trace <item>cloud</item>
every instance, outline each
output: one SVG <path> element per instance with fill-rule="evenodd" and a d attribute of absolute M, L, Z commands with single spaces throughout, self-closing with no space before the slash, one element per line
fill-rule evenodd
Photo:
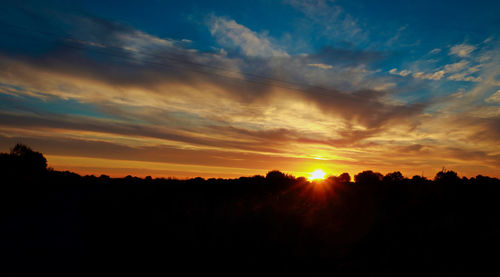
<path fill-rule="evenodd" d="M 458 81 L 479 82 L 482 80 L 481 77 L 475 76 L 470 76 L 469 74 L 477 72 L 481 66 L 482 65 L 477 65 L 473 67 L 467 67 L 471 64 L 468 61 L 464 60 L 461 61 L 456 63 L 444 65 L 444 71 L 447 73 L 456 73 L 454 74 L 450 75 L 446 78 L 449 80 Z"/>
<path fill-rule="evenodd" d="M 487 98 L 485 100 L 486 102 L 491 103 L 500 103 L 500 90 L 497 90 L 496 92 L 491 95 Z"/>
<path fill-rule="evenodd" d="M 448 64 L 444 66 L 444 70 L 448 73 L 450 73 L 460 71 L 466 68 L 469 64 L 469 62 L 465 60 L 463 60 L 461 61 L 456 63 L 450 64 Z"/>
<path fill-rule="evenodd" d="M 494 37 L 489 37 L 485 39 L 482 43 L 486 44 L 489 43 L 494 40 Z"/>
<path fill-rule="evenodd" d="M 101 48 L 108 48 L 108 51 L 122 51 L 131 57 L 139 58 L 139 54 L 145 52 L 149 53 L 167 49 L 171 51 L 185 43 L 184 41 L 179 41 L 168 38 L 162 38 L 149 34 L 137 29 L 121 24 L 96 17 L 86 16 L 71 16 L 65 19 L 65 23 L 72 26 L 74 35 L 73 37 L 78 37 L 77 42 Z"/>
<path fill-rule="evenodd" d="M 227 19 L 222 17 L 211 16 L 208 22 L 211 34 L 216 37 L 217 41 L 222 45 L 228 47 L 235 47 L 240 49 L 245 56 L 261 57 L 288 56 L 288 54 L 283 50 L 276 48 L 265 35 L 257 33 L 231 19 Z"/>
<path fill-rule="evenodd" d="M 458 81 L 479 82 L 483 79 L 479 76 L 471 76 L 470 74 L 478 72 L 482 66 L 481 64 L 470 66 L 470 62 L 466 60 L 462 60 L 455 63 L 445 65 L 440 67 L 440 69 L 430 73 L 426 73 L 422 71 L 419 71 L 412 74 L 412 78 L 427 80 L 439 80 L 443 79 L 448 74 L 447 80 Z M 402 76 L 404 77 L 409 75 L 413 72 L 409 70 L 402 70 L 398 72 L 397 68 L 392 68 L 394 69 L 389 70 L 389 74 Z"/>
<path fill-rule="evenodd" d="M 317 105 L 327 112 L 339 115 L 345 118 L 349 121 L 357 123 L 369 129 L 375 128 L 378 129 L 390 123 L 395 124 L 403 122 L 423 112 L 427 103 L 396 104 L 387 102 L 385 98 L 387 96 L 386 92 L 371 90 L 361 90 L 350 93 L 344 93 L 334 90 L 315 89 L 313 88 L 308 90 L 306 95 L 316 100 Z"/>
<path fill-rule="evenodd" d="M 449 53 L 451 54 L 449 55 L 455 55 L 461 57 L 466 57 L 478 47 L 471 45 L 467 44 L 463 43 L 465 44 L 459 44 L 452 47 L 451 48 Z"/>
<path fill-rule="evenodd" d="M 399 27 L 395 33 L 391 38 L 387 40 L 386 44 L 390 46 L 392 46 L 397 42 L 399 41 L 403 33 L 408 27 L 408 25 L 403 26 Z M 397 43 L 400 45 L 403 45 L 401 44 Z"/>
<path fill-rule="evenodd" d="M 363 30 L 358 22 L 359 21 L 349 14 L 340 6 L 329 0 L 287 0 L 285 2 L 306 15 L 309 20 L 306 27 L 313 25 L 321 30 L 322 36 L 326 38 L 339 39 L 343 41 L 350 40 L 357 43 L 366 39 L 368 35 L 367 31 Z"/>
<path fill-rule="evenodd" d="M 394 68 L 390 70 L 389 73 L 394 75 L 398 75 L 404 77 L 405 77 L 411 74 L 412 72 L 409 70 L 402 70 L 399 72 L 398 73 L 397 68 Z"/>
<path fill-rule="evenodd" d="M 426 74 L 423 72 L 417 72 L 412 75 L 415 78 L 419 79 L 436 80 L 441 80 L 444 76 L 446 72 L 444 70 L 440 70 L 435 72 Z"/>
<path fill-rule="evenodd" d="M 468 75 L 479 71 L 482 66 L 483 65 L 479 64 L 474 66 L 470 66 L 470 62 L 466 60 L 462 60 L 455 63 L 445 65 L 440 67 L 441 69 L 430 73 L 426 73 L 422 71 L 419 71 L 412 74 L 412 78 L 427 80 L 439 80 L 443 79 L 447 74 L 448 76 L 446 79 L 454 81 L 461 81 L 478 82 L 482 80 L 482 78 L 478 76 L 472 76 Z M 403 76 L 404 77 L 410 75 L 412 72 L 409 70 L 402 70 L 398 72 L 397 68 L 394 68 L 389 71 L 390 74 Z"/>
<path fill-rule="evenodd" d="M 459 137 L 484 137 L 499 124 L 488 115 L 464 129 L 446 117 L 456 117 L 451 113 L 468 107 L 462 103 L 455 110 L 451 105 L 444 108 L 434 104 L 435 99 L 419 100 L 404 98 L 404 88 L 393 86 L 395 76 L 381 76 L 373 65 L 387 57 L 387 53 L 324 46 L 319 52 L 300 55 L 284 55 L 272 39 L 229 19 L 214 17 L 215 30 L 213 34 L 222 47 L 236 47 L 238 52 L 203 51 L 189 48 L 189 43 L 156 36 L 116 24 L 93 20 L 82 39 L 100 45 L 98 59 L 91 45 L 82 52 L 62 44 L 53 51 L 34 56 L 5 53 L 0 57 L 0 70 L 6 73 L 0 76 L 1 113 L 0 118 L 0 133 L 5 137 L 27 137 L 38 143 L 46 143 L 53 153 L 68 155 L 64 150 L 72 145 L 87 149 L 102 149 L 103 153 L 123 159 L 137 154 L 140 159 L 160 161 L 207 165 L 211 163 L 222 166 L 238 166 L 247 163 L 249 167 L 261 169 L 275 163 L 291 168 L 299 168 L 304 161 L 310 161 L 314 155 L 325 156 L 332 160 L 339 160 L 353 168 L 374 166 L 391 169 L 402 164 L 413 170 L 417 167 L 442 167 L 443 160 L 459 162 L 456 155 L 426 157 L 428 150 L 460 146 Z M 429 72 L 392 69 L 388 73 L 403 76 L 415 74 L 422 79 L 440 80 L 449 72 L 458 73 L 467 69 L 468 64 L 458 62 Z M 75 102 L 99 111 L 98 115 L 72 115 L 53 106 L 72 108 Z M 491 139 L 476 148 L 486 153 L 491 147 Z M 415 154 L 403 156 L 395 150 L 405 148 Z M 5 100 L 5 95 L 19 99 L 24 105 Z M 89 151 L 89 156 L 103 158 L 98 150 Z M 29 106 L 27 98 L 41 100 Z M 484 71 L 495 72 L 494 68 L 486 67 Z M 456 114 L 457 122 L 464 116 Z M 139 155 L 142 149 L 149 154 Z M 464 100 L 470 95 L 464 91 Z M 46 108 L 38 110 L 33 106 Z M 78 155 L 85 155 L 83 149 Z"/>
<path fill-rule="evenodd" d="M 476 77 L 472 76 L 467 76 L 466 77 L 467 73 L 456 73 L 458 74 L 454 74 L 447 77 L 448 80 L 459 81 L 478 82 L 482 81 L 482 79 L 480 76 Z"/>
<path fill-rule="evenodd" d="M 34 130 L 52 130 L 60 133 L 69 132 L 75 134 L 79 132 L 85 132 L 97 134 L 104 134 L 110 138 L 119 137 L 157 139 L 168 145 L 175 146 L 192 149 L 223 149 L 241 152 L 272 153 L 278 153 L 283 143 L 292 140 L 300 135 L 290 130 L 282 129 L 262 131 L 253 131 L 225 126 L 205 126 L 204 131 L 209 134 L 213 132 L 214 136 L 206 136 L 198 134 L 200 126 L 185 126 L 184 130 L 176 128 L 172 126 L 131 123 L 124 120 L 109 120 L 92 118 L 81 116 L 71 116 L 67 115 L 63 118 L 54 114 L 42 113 L 38 115 L 7 113 L 0 113 L 0 127 L 21 127 Z M 265 144 L 256 144 L 255 141 L 263 141 Z M 179 120 L 178 118 L 172 117 L 168 120 Z M 241 139 L 236 141 L 231 138 L 238 137 Z"/>
<path fill-rule="evenodd" d="M 307 55 L 308 59 L 327 62 L 331 64 L 350 65 L 354 65 L 367 64 L 378 61 L 382 60 L 387 57 L 387 53 L 376 51 L 365 51 L 341 48 L 337 48 L 329 46 L 322 48 L 319 52 Z"/>
<path fill-rule="evenodd" d="M 333 66 L 325 64 L 317 63 L 313 63 L 309 64 L 306 64 L 311 67 L 315 67 L 326 70 L 329 69 L 333 68 Z"/>
<path fill-rule="evenodd" d="M 432 50 L 428 53 L 431 54 L 437 54 L 441 52 L 442 50 L 440 48 L 436 48 Z"/>

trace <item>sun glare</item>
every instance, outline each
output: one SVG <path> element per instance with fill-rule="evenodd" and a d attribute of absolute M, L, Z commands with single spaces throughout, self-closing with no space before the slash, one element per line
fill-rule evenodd
<path fill-rule="evenodd" d="M 311 175 L 308 179 L 312 181 L 313 180 L 320 180 L 324 179 L 326 174 L 323 170 L 319 169 L 316 170 L 312 172 L 311 171 Z"/>

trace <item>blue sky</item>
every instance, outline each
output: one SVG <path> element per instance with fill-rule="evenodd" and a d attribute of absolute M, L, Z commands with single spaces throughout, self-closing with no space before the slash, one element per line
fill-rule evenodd
<path fill-rule="evenodd" d="M 0 49 L 0 95 L 2 111 L 0 115 L 0 141 L 4 148 L 19 140 L 29 142 L 54 158 L 54 166 L 90 173 L 122 173 L 128 171 L 144 174 L 183 176 L 234 176 L 263 173 L 275 167 L 299 175 L 320 166 L 332 174 L 371 168 L 381 171 L 400 170 L 409 175 L 425 171 L 430 173 L 446 166 L 468 175 L 499 172 L 500 150 L 497 146 L 500 138 L 499 1 L 311 1 L 290 0 L 286 1 L 71 1 L 29 1 L 5 3 L 0 14 L 2 27 Z M 82 150 L 73 153 L 60 145 L 71 145 Z M 108 153 L 102 147 L 121 149 Z M 164 157 L 175 152 L 176 159 Z M 150 170 L 152 161 L 159 169 Z M 115 164 L 96 167 L 91 164 Z"/>

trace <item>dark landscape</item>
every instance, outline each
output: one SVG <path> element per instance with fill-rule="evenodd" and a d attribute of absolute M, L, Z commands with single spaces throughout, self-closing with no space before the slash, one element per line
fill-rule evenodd
<path fill-rule="evenodd" d="M 2 2 L 0 6 L 0 277 L 187 276 L 303 275 L 354 276 L 500 276 L 500 1 L 442 0 L 397 1 L 349 0 L 141 0 L 24 0 Z"/>
<path fill-rule="evenodd" d="M 354 180 L 347 174 L 311 182 L 272 170 L 265 176 L 242 177 L 237 179 L 208 179 L 196 178 L 187 180 L 140 178 L 133 177 L 117 178 L 86 176 L 48 169 L 44 156 L 24 145 L 16 145 L 11 152 L 0 155 L 2 183 L 0 196 L 2 231 L 0 246 L 5 255 L 3 260 L 8 276 L 139 275 L 166 275 L 174 270 L 238 273 L 268 270 L 322 272 L 349 274 L 387 275 L 398 274 L 455 275 L 467 270 L 481 272 L 495 267 L 498 261 L 500 205 L 499 196 L 500 180 L 479 175 L 473 178 L 459 178 L 456 172 L 443 170 L 432 180 L 418 176 L 407 178 L 396 172 L 384 176 L 371 170 L 354 175 Z"/>

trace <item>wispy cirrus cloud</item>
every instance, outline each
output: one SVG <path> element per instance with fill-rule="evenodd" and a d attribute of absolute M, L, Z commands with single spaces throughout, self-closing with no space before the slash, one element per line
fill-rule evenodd
<path fill-rule="evenodd" d="M 270 42 L 270 39 L 263 34 L 259 34 L 240 24 L 239 24 L 234 20 L 212 15 L 209 17 L 208 22 L 211 34 L 215 37 L 220 44 L 226 47 L 237 48 L 241 50 L 243 54 L 247 56 L 260 57 L 287 56 L 289 55 L 285 51 L 277 48 Z"/>
<path fill-rule="evenodd" d="M 344 10 L 341 6 L 336 4 L 335 1 L 327 0 L 288 0 L 284 2 L 305 14 L 312 23 L 320 28 L 322 35 L 337 40 L 344 40 L 355 41 L 366 40 L 369 32 L 360 27 L 358 20 Z"/>

